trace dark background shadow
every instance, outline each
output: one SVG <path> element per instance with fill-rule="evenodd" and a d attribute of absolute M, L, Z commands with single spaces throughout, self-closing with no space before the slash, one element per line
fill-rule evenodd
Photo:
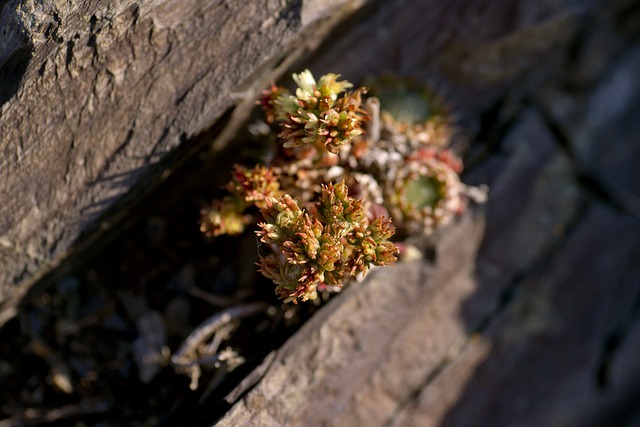
<path fill-rule="evenodd" d="M 470 337 L 489 344 L 491 349 L 481 363 L 472 362 L 480 353 L 480 346 L 472 341 L 442 373 L 438 383 L 443 394 L 458 389 L 459 396 L 439 425 L 448 426 L 490 425 L 495 426 L 636 426 L 640 421 L 640 371 L 636 358 L 640 344 L 640 220 L 637 209 L 640 181 L 637 170 L 639 157 L 640 83 L 629 77 L 640 74 L 640 49 L 637 24 L 640 8 L 628 2 L 611 2 L 584 19 L 584 27 L 566 55 L 560 72 L 522 95 L 508 97 L 486 118 L 481 135 L 491 140 L 493 153 L 469 172 L 468 180 L 490 184 L 491 192 L 487 212 L 486 235 L 477 260 L 477 291 L 460 309 Z"/>

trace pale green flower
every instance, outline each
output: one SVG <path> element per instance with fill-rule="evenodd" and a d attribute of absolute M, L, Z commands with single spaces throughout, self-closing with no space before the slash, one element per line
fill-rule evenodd
<path fill-rule="evenodd" d="M 344 92 L 350 88 L 354 85 L 345 80 L 340 81 L 336 80 L 341 76 L 339 74 L 329 73 L 321 77 L 318 83 L 319 87 L 318 87 L 323 96 L 329 96 L 333 102 L 335 101 L 340 93 Z"/>
<path fill-rule="evenodd" d="M 310 97 L 314 95 L 314 93 L 316 86 L 316 82 L 311 72 L 307 69 L 297 74 L 295 73 L 291 76 L 298 86 L 296 93 L 297 98 L 304 101 L 308 101 Z"/>

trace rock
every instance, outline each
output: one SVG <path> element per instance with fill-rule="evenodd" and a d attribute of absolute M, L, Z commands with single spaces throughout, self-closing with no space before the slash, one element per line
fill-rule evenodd
<path fill-rule="evenodd" d="M 466 303 L 463 310 L 468 323 L 474 330 L 495 307 L 501 296 L 519 276 L 525 275 L 535 267 L 571 226 L 580 211 L 585 196 L 580 192 L 571 161 L 563 151 L 562 147 L 536 110 L 530 109 L 522 112 L 502 141 L 501 150 L 493 156 L 492 160 L 472 171 L 468 179 L 472 182 L 483 182 L 489 186 L 490 192 L 487 207 L 487 235 L 477 261 L 477 276 L 484 285 L 483 292 L 476 295 L 473 302 Z"/>
<path fill-rule="evenodd" d="M 640 34 L 637 16 L 628 12 L 633 8 L 633 2 L 628 0 L 618 0 L 605 3 L 596 13 L 588 18 L 589 31 L 577 42 L 572 56 L 575 61 L 566 65 L 570 71 L 546 84 L 534 96 L 557 128 L 557 132 L 565 138 L 563 142 L 574 159 L 576 168 L 584 185 L 599 197 L 607 198 L 622 209 L 640 216 L 640 170 L 634 166 L 640 162 L 640 148 L 636 142 L 640 127 L 636 112 L 640 107 L 640 88 L 636 83 L 636 77 L 640 71 L 640 47 L 636 44 L 628 48 L 628 40 Z M 616 149 L 617 146 L 625 146 L 624 150 Z"/>
<path fill-rule="evenodd" d="M 613 400 L 620 399 L 620 390 L 638 383 L 639 376 L 616 379 L 615 392 L 599 383 L 598 374 L 607 337 L 630 312 L 630 303 L 638 297 L 640 278 L 638 269 L 632 266 L 632 257 L 639 252 L 640 222 L 597 203 L 591 207 L 561 247 L 553 251 L 545 267 L 531 273 L 524 278 L 512 303 L 495 317 L 487 329 L 469 343 L 455 359 L 397 415 L 392 426 L 465 426 L 472 419 L 481 419 L 497 426 L 584 425 L 586 413 L 599 412 Z M 601 425 L 622 425 L 605 418 Z M 628 375 L 636 370 L 627 368 Z M 481 282 L 477 289 L 483 290 Z"/>
<path fill-rule="evenodd" d="M 587 94 L 566 96 L 559 104 L 549 99 L 544 99 L 546 106 L 569 138 L 572 152 L 581 173 L 602 186 L 604 191 L 610 194 L 613 199 L 640 215 L 640 189 L 637 184 L 640 180 L 640 170 L 633 165 L 640 163 L 640 147 L 635 143 L 636 135 L 640 134 L 640 123 L 634 119 L 640 106 L 640 89 L 635 81 L 640 69 L 640 48 L 636 47 L 615 61 L 607 78 L 601 80 L 596 89 Z M 613 146 L 624 146 L 626 150 L 618 150 Z M 586 107 L 581 104 L 586 103 Z"/>
<path fill-rule="evenodd" d="M 167 333 L 165 324 L 160 313 L 150 310 L 140 317 L 136 322 L 139 336 L 133 344 L 133 354 L 134 360 L 138 369 L 138 376 L 143 383 L 149 383 L 160 369 L 162 365 L 167 363 L 170 352 L 166 345 L 167 339 Z"/>

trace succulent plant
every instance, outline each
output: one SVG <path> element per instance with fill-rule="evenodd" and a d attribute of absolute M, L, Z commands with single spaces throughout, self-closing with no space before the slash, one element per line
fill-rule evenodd
<path fill-rule="evenodd" d="M 464 185 L 459 179 L 463 162 L 449 147 L 455 128 L 448 110 L 433 93 L 426 89 L 392 80 L 381 80 L 374 92 L 381 98 L 371 97 L 362 102 L 368 88 L 361 87 L 349 92 L 353 85 L 336 74 L 325 74 L 317 82 L 309 70 L 292 75 L 297 87 L 293 92 L 272 84 L 259 101 L 276 142 L 265 166 L 258 165 L 251 169 L 236 165 L 231 183 L 226 186 L 227 194 L 202 212 L 201 230 L 208 236 L 241 233 L 251 224 L 257 224 L 259 240 L 271 250 L 259 258 L 259 271 L 276 284 L 276 295 L 293 303 L 316 299 L 320 288 L 337 287 L 364 276 L 372 266 L 390 265 L 397 260 L 398 249 L 390 240 L 397 228 L 405 234 L 430 234 L 437 228 L 450 222 L 463 211 L 470 197 L 482 199 L 483 191 Z"/>
<path fill-rule="evenodd" d="M 362 124 L 366 117 L 365 112 L 361 109 L 362 95 L 367 92 L 365 88 L 359 88 L 349 94 L 345 91 L 353 86 L 348 81 L 340 81 L 338 74 L 327 74 L 321 77 L 317 83 L 308 69 L 298 74 L 293 74 L 293 78 L 297 85 L 295 95 L 291 95 L 287 90 L 273 86 L 264 95 L 260 103 L 263 107 L 269 123 L 277 122 L 281 128 L 278 136 L 284 148 L 301 148 L 302 157 L 308 157 L 310 151 L 318 159 L 322 158 L 326 151 L 335 155 L 346 144 L 363 133 Z"/>
<path fill-rule="evenodd" d="M 437 227 L 448 224 L 455 216 L 463 211 L 465 205 L 462 185 L 456 172 L 445 163 L 434 158 L 421 160 L 408 160 L 404 168 L 399 168 L 393 180 L 388 181 L 384 191 L 391 215 L 402 223 L 408 233 L 420 233 L 427 234 L 431 232 Z"/>
<path fill-rule="evenodd" d="M 214 200 L 209 208 L 201 210 L 201 232 L 210 237 L 226 234 L 239 234 L 244 231 L 246 226 L 252 222 L 252 216 L 247 210 L 254 205 L 259 208 L 263 206 L 267 197 L 273 197 L 281 194 L 276 170 L 264 166 L 258 165 L 251 169 L 235 164 L 232 181 L 227 184 L 226 189 L 230 193 L 221 200 Z"/>
<path fill-rule="evenodd" d="M 345 279 L 363 276 L 372 265 L 387 265 L 396 261 L 396 246 L 387 240 L 395 233 L 389 221 L 379 217 L 370 223 L 360 200 L 349 197 L 347 185 L 343 181 L 335 185 L 323 185 L 320 199 L 306 210 L 287 194 L 277 198 L 268 198 L 265 207 L 260 210 L 265 221 L 258 224 L 261 229 L 257 233 L 263 243 L 273 245 L 277 251 L 260 258 L 260 271 L 277 285 L 276 292 L 280 297 L 293 302 L 316 299 L 318 286 L 324 284 L 341 286 Z"/>

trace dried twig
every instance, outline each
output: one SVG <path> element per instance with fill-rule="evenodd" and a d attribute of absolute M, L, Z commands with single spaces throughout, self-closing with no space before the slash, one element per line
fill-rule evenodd
<path fill-rule="evenodd" d="M 171 363 L 177 371 L 182 372 L 191 377 L 190 389 L 198 389 L 198 380 L 201 374 L 201 367 L 209 365 L 220 366 L 221 362 L 226 362 L 238 357 L 236 353 L 228 348 L 218 353 L 218 348 L 221 342 L 230 331 L 230 324 L 233 320 L 249 316 L 264 311 L 268 305 L 262 302 L 258 302 L 232 307 L 222 311 L 207 319 L 190 334 L 185 341 L 171 358 Z M 214 337 L 211 343 L 205 344 L 212 336 Z"/>

